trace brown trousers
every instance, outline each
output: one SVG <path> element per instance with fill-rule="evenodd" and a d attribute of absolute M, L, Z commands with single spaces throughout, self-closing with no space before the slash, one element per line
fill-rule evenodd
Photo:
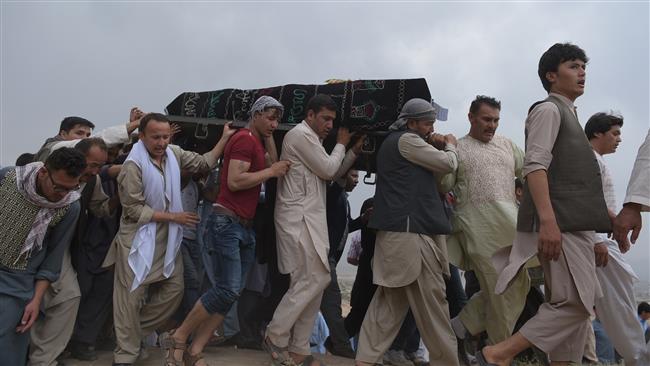
<path fill-rule="evenodd" d="M 384 353 L 388 350 L 397 334 L 410 307 L 413 314 L 422 339 L 429 352 L 430 360 L 430 365 L 443 365 L 454 366 L 458 365 L 456 338 L 451 327 L 442 269 L 431 247 L 422 241 L 424 248 L 422 252 L 423 257 L 421 272 L 414 282 L 405 286 L 392 288 L 379 286 L 370 304 L 362 325 L 356 359 L 363 362 L 374 364 L 380 362 Z"/>

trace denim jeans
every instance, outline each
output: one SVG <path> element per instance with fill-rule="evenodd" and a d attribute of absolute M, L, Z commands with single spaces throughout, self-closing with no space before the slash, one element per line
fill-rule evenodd
<path fill-rule="evenodd" d="M 207 227 L 204 236 L 202 251 L 206 273 L 210 281 L 211 286 L 206 293 L 202 295 L 201 302 L 210 314 L 218 313 L 225 316 L 237 300 L 246 282 L 246 275 L 255 258 L 255 234 L 253 229 L 244 228 L 237 219 L 226 215 L 212 213 L 206 223 Z"/>
<path fill-rule="evenodd" d="M 182 321 L 191 310 L 201 295 L 202 281 L 204 275 L 203 264 L 201 253 L 201 248 L 196 240 L 189 239 L 184 237 L 181 244 L 181 251 L 184 271 L 183 275 L 184 279 L 184 292 L 181 304 L 173 318 L 177 320 Z"/>

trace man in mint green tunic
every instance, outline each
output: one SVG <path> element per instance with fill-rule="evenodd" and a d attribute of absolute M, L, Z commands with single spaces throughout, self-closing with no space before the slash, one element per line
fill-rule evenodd
<path fill-rule="evenodd" d="M 8 167 L 0 170 L 0 201 L 3 205 L 0 209 L 0 352 L 3 365 L 24 365 L 27 361 L 27 354 L 30 337 L 29 330 L 38 316 L 43 295 L 50 284 L 58 279 L 61 267 L 63 255 L 71 240 L 79 212 L 78 194 L 79 178 L 86 166 L 85 158 L 82 153 L 70 148 L 61 148 L 50 155 L 45 163 L 37 162 L 20 167 Z"/>
<path fill-rule="evenodd" d="M 469 134 L 459 139 L 457 148 L 459 163 L 458 171 L 445 177 L 443 185 L 452 185 L 456 200 L 453 231 L 447 242 L 451 262 L 466 270 L 474 270 L 482 289 L 470 299 L 461 312 L 452 322 L 456 334 L 460 339 L 486 331 L 492 345 L 509 337 L 523 308 L 530 284 L 528 274 L 523 270 L 513 282 L 512 286 L 503 294 L 497 296 L 494 290 L 498 275 L 491 261 L 492 255 L 499 249 L 512 245 L 515 232 L 518 208 L 515 193 L 515 177 L 521 177 L 524 154 L 512 141 L 495 133 L 500 119 L 500 102 L 493 98 L 485 96 L 478 96 L 471 104 L 468 116 L 471 126 Z"/>

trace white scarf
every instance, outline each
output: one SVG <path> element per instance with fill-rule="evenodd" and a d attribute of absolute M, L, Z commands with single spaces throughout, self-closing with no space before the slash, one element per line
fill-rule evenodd
<path fill-rule="evenodd" d="M 180 173 L 179 164 L 172 150 L 168 147 L 165 152 L 166 158 L 164 169 L 164 177 L 152 162 L 144 144 L 140 140 L 133 147 L 126 160 L 131 160 L 140 167 L 142 175 L 145 203 L 156 211 L 165 211 L 165 197 L 170 203 L 168 212 L 182 212 Z M 134 238 L 128 258 L 128 263 L 134 274 L 134 280 L 131 288 L 132 292 L 142 284 L 151 270 L 156 243 L 156 222 L 151 222 L 139 228 Z M 164 261 L 163 274 L 165 278 L 169 278 L 173 272 L 175 260 L 179 250 L 182 239 L 182 226 L 173 222 L 169 222 L 168 238 Z"/>
<path fill-rule="evenodd" d="M 80 198 L 79 192 L 75 191 L 68 192 L 62 199 L 56 202 L 51 202 L 44 197 L 37 193 L 36 187 L 37 183 L 37 172 L 45 165 L 41 162 L 35 162 L 22 166 L 16 167 L 16 177 L 17 189 L 26 200 L 40 208 L 35 218 L 30 231 L 21 250 L 19 258 L 26 254 L 28 258 L 35 247 L 38 252 L 42 247 L 43 242 L 48 226 L 57 210 L 69 205 Z"/>

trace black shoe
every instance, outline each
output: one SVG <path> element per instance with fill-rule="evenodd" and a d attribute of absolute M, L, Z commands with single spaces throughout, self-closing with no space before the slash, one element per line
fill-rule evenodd
<path fill-rule="evenodd" d="M 113 362 L 112 365 L 113 366 L 132 366 L 132 363 L 117 363 Z"/>
<path fill-rule="evenodd" d="M 70 356 L 73 358 L 84 361 L 94 361 L 98 358 L 96 353 L 94 347 L 88 344 L 80 342 L 70 342 L 67 348 L 70 353 Z"/>
<path fill-rule="evenodd" d="M 328 352 L 336 356 L 352 359 L 354 359 L 356 355 L 349 344 L 347 346 L 343 345 L 334 345 L 331 339 L 331 337 L 327 337 L 324 343 L 324 345 Z"/>

